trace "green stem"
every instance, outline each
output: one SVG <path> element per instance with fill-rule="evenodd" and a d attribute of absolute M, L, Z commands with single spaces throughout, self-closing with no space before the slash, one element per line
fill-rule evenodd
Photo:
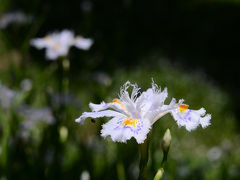
<path fill-rule="evenodd" d="M 161 165 L 154 178 L 154 180 L 161 180 L 163 176 L 165 165 L 167 161 L 167 154 L 169 153 L 164 153 L 163 159 L 161 163 Z"/>
<path fill-rule="evenodd" d="M 140 155 L 141 155 L 140 160 L 139 171 L 140 169 L 138 180 L 144 180 L 146 179 L 147 169 L 148 158 L 149 152 L 149 145 L 151 133 L 150 135 L 150 132 L 147 138 L 143 144 L 140 144 Z"/>
<path fill-rule="evenodd" d="M 69 84 L 69 76 L 68 78 L 70 66 L 70 62 L 68 58 L 64 57 L 62 60 L 63 77 L 63 93 L 67 93 L 68 92 Z"/>
<path fill-rule="evenodd" d="M 154 178 L 154 180 L 161 180 L 163 176 L 164 170 L 167 160 L 167 159 L 169 148 L 168 149 L 168 150 L 163 152 L 163 158 L 161 164 L 161 165 Z"/>
<path fill-rule="evenodd" d="M 118 180 L 125 180 L 125 174 L 124 167 L 122 161 L 121 161 L 117 163 L 117 170 Z"/>
<path fill-rule="evenodd" d="M 60 74 L 59 83 L 59 92 L 62 93 L 67 93 L 68 91 L 69 84 L 69 80 L 68 76 L 70 67 L 70 62 L 68 58 L 66 57 L 61 57 L 59 60 L 59 76 Z"/>
<path fill-rule="evenodd" d="M 65 99 L 67 91 L 68 93 L 68 88 L 69 84 L 68 77 L 69 68 L 70 66 L 69 61 L 66 57 L 62 57 L 58 59 L 58 77 L 59 82 L 58 86 L 59 98 L 60 105 L 55 109 L 54 110 L 54 114 L 56 121 L 56 122 L 52 128 L 51 133 L 52 133 L 51 138 L 51 140 L 54 145 L 54 159 L 49 171 L 48 177 L 51 179 L 58 179 L 60 178 L 61 166 L 61 156 L 63 148 L 63 144 L 64 142 L 61 138 L 61 126 L 67 118 L 66 107 L 66 105 L 61 103 L 61 97 L 62 95 Z"/>
<path fill-rule="evenodd" d="M 163 152 L 163 158 L 161 164 L 161 168 L 163 168 L 164 170 L 167 160 L 168 153 L 169 151 L 169 147 L 168 150 L 165 152 Z"/>
<path fill-rule="evenodd" d="M 1 143 L 1 150 L 0 154 L 1 152 L 0 160 L 2 168 L 6 170 L 7 166 L 6 168 L 8 157 L 7 159 L 8 155 L 8 147 L 10 135 L 11 127 L 11 113 L 9 109 L 7 109 L 6 112 L 6 119 L 4 121 L 3 135 Z"/>

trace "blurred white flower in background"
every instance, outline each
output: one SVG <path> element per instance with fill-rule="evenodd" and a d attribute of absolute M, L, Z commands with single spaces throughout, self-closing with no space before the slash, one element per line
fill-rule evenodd
<path fill-rule="evenodd" d="M 90 180 L 90 175 L 88 171 L 85 170 L 81 173 L 80 180 Z"/>
<path fill-rule="evenodd" d="M 19 112 L 26 120 L 25 119 L 22 123 L 22 127 L 25 129 L 32 129 L 35 124 L 39 122 L 46 122 L 48 124 L 52 124 L 56 121 L 55 120 L 51 111 L 50 108 L 46 107 L 40 108 L 35 108 L 29 107 L 26 105 L 21 105 L 19 108 Z"/>
<path fill-rule="evenodd" d="M 93 74 L 93 79 L 100 84 L 106 86 L 110 86 L 112 82 L 112 79 L 111 78 L 107 73 L 103 72 L 97 72 Z"/>
<path fill-rule="evenodd" d="M 21 105 L 18 110 L 19 114 L 25 119 L 21 122 L 20 127 L 20 136 L 24 138 L 28 138 L 30 134 L 30 131 L 34 128 L 40 123 L 53 124 L 55 121 L 55 119 L 50 108 L 46 107 L 40 108 L 33 108 L 26 105 Z"/>
<path fill-rule="evenodd" d="M 23 92 L 24 91 L 30 91 L 32 88 L 32 80 L 28 79 L 25 79 L 21 81 L 20 86 Z"/>
<path fill-rule="evenodd" d="M 50 164 L 52 163 L 54 157 L 54 153 L 52 149 L 48 149 L 46 152 L 44 159 L 45 163 L 49 165 Z"/>
<path fill-rule="evenodd" d="M 227 139 L 224 139 L 221 144 L 221 147 L 224 152 L 229 152 L 232 148 L 233 145 L 231 141 Z"/>
<path fill-rule="evenodd" d="M 81 7 L 82 11 L 86 13 L 88 13 L 92 11 L 93 4 L 92 3 L 90 0 L 84 0 L 83 2 L 82 0 Z"/>
<path fill-rule="evenodd" d="M 1 178 L 0 176 L 0 180 L 6 180 L 8 179 L 4 176 L 2 176 Z"/>
<path fill-rule="evenodd" d="M 93 152 L 102 153 L 105 151 L 104 146 L 99 140 L 95 140 L 97 139 L 93 136 L 89 136 L 91 137 L 88 137 L 87 142 L 87 144 L 86 144 L 88 148 L 92 150 Z"/>
<path fill-rule="evenodd" d="M 27 15 L 20 11 L 16 11 L 14 12 L 10 12 L 0 15 L 0 29 L 4 29 L 8 27 L 9 25 L 14 24 L 22 24 L 29 23 L 31 22 L 33 18 L 31 16 Z"/>
<path fill-rule="evenodd" d="M 216 161 L 221 158 L 223 152 L 222 152 L 221 148 L 220 148 L 216 146 L 214 147 L 213 147 L 207 152 L 207 156 L 210 161 Z"/>
<path fill-rule="evenodd" d="M 53 92 L 50 94 L 50 98 L 51 106 L 56 108 L 62 105 L 69 106 L 69 105 L 77 107 L 80 107 L 82 103 L 81 102 L 76 96 L 77 95 L 75 95 L 71 93 L 61 93 Z"/>
<path fill-rule="evenodd" d="M 68 53 L 71 46 L 74 46 L 78 48 L 83 50 L 87 50 L 92 46 L 93 42 L 93 40 L 89 38 L 84 38 L 81 36 L 77 36 L 75 37 L 73 32 L 69 30 L 62 30 L 64 31 L 51 33 L 46 36 L 42 38 L 35 38 L 30 41 L 30 44 L 35 47 L 39 49 L 47 48 L 46 49 L 46 58 L 52 60 L 54 60 L 62 56 L 67 56 Z"/>
<path fill-rule="evenodd" d="M 4 110 L 3 111 L 4 114 L 8 109 L 12 109 L 15 113 L 23 118 L 23 121 L 21 121 L 19 130 L 19 134 L 21 138 L 27 139 L 30 137 L 30 133 L 33 129 L 37 127 L 40 132 L 41 129 L 39 125 L 49 124 L 53 124 L 55 121 L 55 119 L 51 110 L 49 107 L 35 108 L 31 107 L 28 105 L 24 104 L 25 97 L 28 95 L 29 91 L 31 91 L 32 87 L 32 80 L 28 79 L 23 79 L 25 80 L 22 80 L 20 85 L 21 87 L 20 91 L 15 91 L 8 88 L 0 82 L 0 110 Z"/>
<path fill-rule="evenodd" d="M 140 88 L 136 85 L 126 82 L 122 88 L 120 92 L 119 99 L 115 99 L 109 103 L 102 102 L 101 104 L 96 104 L 90 103 L 89 106 L 93 112 L 84 112 L 77 120 L 76 118 L 76 122 L 83 124 L 86 118 L 90 117 L 91 118 L 109 117 L 113 117 L 111 120 L 102 126 L 101 135 L 104 137 L 110 136 L 113 141 L 120 142 L 125 142 L 133 137 L 134 137 L 139 144 L 143 143 L 146 138 L 149 131 L 154 123 L 163 116 L 168 113 L 172 113 L 173 116 L 179 126 L 186 126 L 186 129 L 189 130 L 195 129 L 198 125 L 202 125 L 203 128 L 207 127 L 210 123 L 211 115 L 206 115 L 204 118 L 205 111 L 202 107 L 199 111 L 192 110 L 188 110 L 188 105 L 182 104 L 184 100 L 180 100 L 177 104 L 175 99 L 173 97 L 169 105 L 165 105 L 164 102 L 168 95 L 166 87 L 163 91 L 152 81 L 152 87 L 140 94 Z M 129 87 L 132 87 L 132 92 L 130 96 L 128 92 Z M 105 110 L 109 108 L 114 110 Z"/>
<path fill-rule="evenodd" d="M 237 164 L 233 164 L 228 168 L 228 172 L 231 177 L 237 178 L 239 174 L 240 170 L 240 168 Z"/>
<path fill-rule="evenodd" d="M 0 80 L 0 106 L 4 109 L 9 109 L 12 105 L 16 96 L 16 92 L 8 88 L 4 85 L 3 85 Z"/>
<path fill-rule="evenodd" d="M 177 173 L 180 177 L 184 179 L 184 178 L 188 179 L 187 178 L 191 173 L 189 172 L 191 172 L 190 168 L 186 165 L 180 165 L 177 169 Z"/>
<path fill-rule="evenodd" d="M 73 45 L 78 48 L 84 50 L 88 50 L 91 46 L 93 44 L 93 40 L 89 38 L 85 38 L 81 36 L 76 36 L 76 37 L 73 42 Z"/>

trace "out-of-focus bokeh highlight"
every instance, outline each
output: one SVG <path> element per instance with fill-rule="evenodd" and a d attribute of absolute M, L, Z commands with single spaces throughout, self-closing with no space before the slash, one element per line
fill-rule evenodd
<path fill-rule="evenodd" d="M 203 107 L 212 114 L 211 125 L 205 129 L 199 128 L 191 133 L 182 128 L 178 128 L 171 115 L 166 115 L 153 125 L 150 147 L 150 159 L 148 165 L 148 179 L 152 179 L 160 166 L 162 158 L 161 141 L 163 135 L 167 128 L 171 129 L 172 141 L 164 176 L 164 180 L 183 179 L 233 179 L 240 179 L 240 102 L 240 87 L 238 62 L 240 58 L 239 48 L 240 36 L 240 0 L 204 0 L 182 1 L 165 1 L 159 0 L 143 1 L 125 0 L 119 1 L 71 0 L 67 1 L 61 0 L 0 0 L 0 180 L 17 179 L 77 179 L 84 180 L 103 179 L 107 180 L 117 179 L 121 180 L 134 179 L 138 177 L 139 152 L 138 145 L 134 139 L 130 140 L 127 144 L 115 143 L 109 138 L 103 139 L 100 135 L 101 125 L 108 119 L 102 118 L 95 121 L 87 120 L 83 127 L 73 121 L 85 111 L 89 111 L 88 102 L 99 103 L 103 100 L 108 102 L 118 96 L 119 88 L 128 80 L 137 84 L 144 90 L 150 87 L 152 79 L 163 88 L 167 86 L 169 94 L 168 103 L 173 96 L 177 99 L 185 98 L 185 103 L 190 105 L 191 109 L 199 109 Z M 92 38 L 92 43 L 88 50 L 82 50 L 75 46 L 71 46 L 66 56 L 53 60 L 48 60 L 45 54 L 47 50 L 34 48 L 30 42 L 33 38 L 45 37 L 47 34 L 60 32 L 66 29 L 81 37 Z"/>

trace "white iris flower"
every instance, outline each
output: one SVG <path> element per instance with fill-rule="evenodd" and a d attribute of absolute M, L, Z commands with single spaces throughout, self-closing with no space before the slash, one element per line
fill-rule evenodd
<path fill-rule="evenodd" d="M 120 91 L 119 99 L 115 99 L 109 103 L 102 102 L 101 104 L 96 104 L 90 103 L 89 105 L 92 111 L 93 112 L 84 112 L 78 119 L 74 120 L 79 123 L 83 124 L 86 118 L 90 117 L 91 118 L 108 117 L 112 117 L 112 119 L 102 126 L 101 135 L 104 137 L 111 136 L 112 140 L 118 142 L 125 142 L 133 137 L 134 137 L 139 144 L 143 143 L 146 138 L 148 133 L 155 122 L 160 118 L 166 114 L 170 112 L 173 116 L 177 122 L 179 126 L 186 126 L 187 130 L 195 129 L 200 123 L 204 128 L 210 124 L 209 119 L 210 121 L 211 116 L 202 117 L 205 111 L 202 109 L 198 111 L 183 109 L 183 102 L 182 98 L 177 104 L 174 98 L 171 101 L 169 105 L 165 105 L 164 102 L 168 95 L 166 87 L 163 91 L 153 82 L 152 84 L 152 88 L 150 88 L 146 91 L 140 94 L 140 88 L 136 85 L 126 82 Z M 129 87 L 133 87 L 132 88 L 131 96 L 128 92 Z"/>
<path fill-rule="evenodd" d="M 48 35 L 42 38 L 35 38 L 30 41 L 30 43 L 31 45 L 37 47 L 35 48 L 41 49 L 46 48 L 46 58 L 52 60 L 54 60 L 61 56 L 66 56 L 71 46 L 74 46 L 80 49 L 84 50 L 88 50 L 91 46 L 93 44 L 93 40 L 89 38 L 84 38 L 80 36 L 77 36 L 75 37 L 73 32 L 69 30 L 64 30 L 60 32 L 59 33 L 55 32 Z"/>

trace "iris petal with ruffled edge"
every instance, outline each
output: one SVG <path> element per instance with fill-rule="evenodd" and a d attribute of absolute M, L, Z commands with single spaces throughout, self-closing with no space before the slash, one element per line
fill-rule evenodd
<path fill-rule="evenodd" d="M 204 128 L 205 128 L 210 125 L 211 114 L 206 114 L 206 110 L 203 108 L 202 108 L 198 110 L 194 110 L 185 108 L 181 109 L 181 106 L 180 107 L 172 111 L 171 112 L 171 113 L 173 117 L 176 121 L 179 127 L 185 126 L 188 131 L 194 130 L 195 129 L 200 125 Z M 183 106 L 187 106 L 188 108 L 188 105 L 182 105 Z"/>

